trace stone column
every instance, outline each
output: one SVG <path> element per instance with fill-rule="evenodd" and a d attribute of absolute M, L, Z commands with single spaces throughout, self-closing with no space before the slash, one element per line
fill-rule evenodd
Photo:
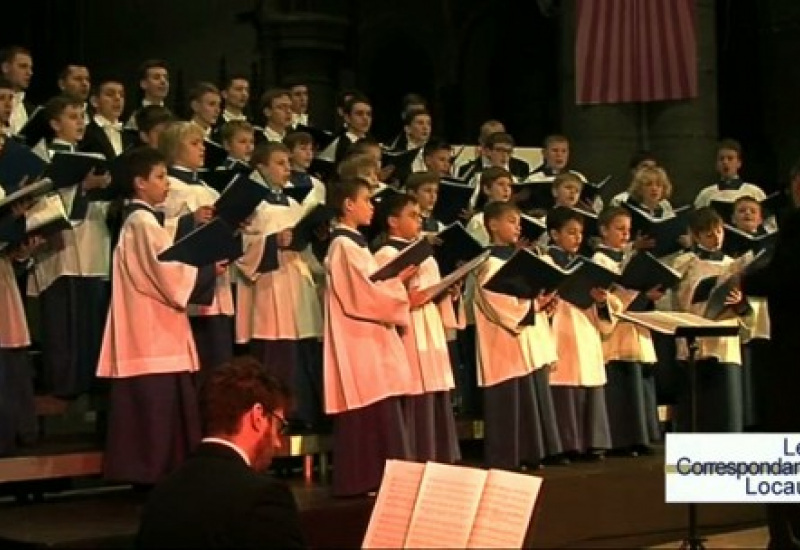
<path fill-rule="evenodd" d="M 313 12 L 279 13 L 273 12 L 262 18 L 265 32 L 268 36 L 273 58 L 275 84 L 281 84 L 287 80 L 297 80 L 308 84 L 310 95 L 310 117 L 314 124 L 326 128 L 332 128 L 335 120 L 335 99 L 339 86 L 339 74 L 346 42 L 349 23 L 345 18 L 335 15 Z"/>

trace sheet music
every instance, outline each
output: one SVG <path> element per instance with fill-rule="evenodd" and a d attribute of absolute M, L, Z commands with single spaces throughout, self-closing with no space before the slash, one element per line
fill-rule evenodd
<path fill-rule="evenodd" d="M 490 470 L 466 548 L 521 548 L 531 520 L 533 510 L 541 487 L 542 478 L 499 470 Z"/>
<path fill-rule="evenodd" d="M 57 220 L 68 220 L 61 197 L 57 194 L 52 194 L 43 197 L 36 201 L 25 214 L 26 222 L 26 232 L 32 232 L 48 224 Z"/>
<path fill-rule="evenodd" d="M 467 543 L 488 474 L 487 471 L 472 468 L 452 466 L 428 462 L 426 466 L 417 501 L 411 521 L 405 546 L 409 548 L 465 548 Z"/>
<path fill-rule="evenodd" d="M 393 460 L 387 460 L 385 470 L 377 500 L 372 514 L 362 547 L 367 548 L 403 548 L 426 464 Z"/>
<path fill-rule="evenodd" d="M 422 292 L 426 294 L 432 299 L 437 297 L 454 284 L 462 279 L 488 259 L 491 254 L 491 250 L 487 250 L 469 262 L 463 264 L 454 271 L 436 283 L 422 290 Z"/>
<path fill-rule="evenodd" d="M 674 335 L 676 331 L 679 327 L 711 327 L 738 326 L 738 321 L 735 319 L 723 321 L 712 321 L 691 313 L 672 311 L 651 311 L 649 312 L 632 312 L 618 313 L 615 315 L 621 319 L 640 324 L 654 331 L 666 334 Z"/>

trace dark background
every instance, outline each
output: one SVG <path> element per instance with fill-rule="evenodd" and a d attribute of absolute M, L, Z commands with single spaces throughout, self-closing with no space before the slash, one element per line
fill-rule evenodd
<path fill-rule="evenodd" d="M 272 0 L 113 0 L 30 0 L 16 5 L 0 36 L 0 44 L 22 43 L 33 51 L 35 75 L 28 96 L 39 102 L 55 92 L 57 71 L 71 60 L 87 63 L 94 75 L 119 74 L 128 85 L 128 107 L 137 100 L 136 67 L 141 60 L 156 56 L 170 61 L 173 107 L 182 111 L 186 90 L 199 79 L 217 82 L 226 74 L 241 72 L 251 76 L 256 93 L 292 75 L 308 79 L 312 92 L 312 116 L 332 125 L 334 93 L 344 87 L 356 87 L 369 94 L 374 104 L 374 132 L 386 140 L 399 130 L 400 97 L 411 91 L 428 97 L 434 116 L 434 131 L 456 142 L 475 142 L 480 123 L 488 118 L 501 118 L 521 145 L 539 145 L 545 134 L 564 131 L 572 138 L 575 164 L 589 175 L 621 174 L 636 143 L 634 135 L 611 135 L 607 120 L 631 118 L 632 106 L 583 108 L 572 105 L 569 73 L 574 62 L 568 42 L 573 23 L 574 0 Z M 693 190 L 713 177 L 713 143 L 722 136 L 740 139 L 745 149 L 744 177 L 771 190 L 786 181 L 786 171 L 800 152 L 796 98 L 800 96 L 800 3 L 795 0 L 699 0 L 698 52 L 701 77 L 702 105 L 683 113 L 688 138 L 695 139 L 695 119 L 702 119 L 703 146 L 692 156 L 681 148 L 697 148 L 690 139 L 672 135 L 681 124 L 663 125 L 658 118 L 672 106 L 651 106 L 651 148 L 663 150 L 668 169 Z M 554 14 L 543 16 L 541 7 L 554 6 Z M 598 140 L 608 137 L 607 150 Z"/>

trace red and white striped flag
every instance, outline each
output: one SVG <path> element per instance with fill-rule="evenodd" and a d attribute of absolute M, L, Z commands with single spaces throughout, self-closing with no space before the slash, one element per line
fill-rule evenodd
<path fill-rule="evenodd" d="M 672 100 L 697 97 L 697 55 L 694 0 L 577 0 L 576 23 L 576 100 L 578 104 L 592 104 Z"/>

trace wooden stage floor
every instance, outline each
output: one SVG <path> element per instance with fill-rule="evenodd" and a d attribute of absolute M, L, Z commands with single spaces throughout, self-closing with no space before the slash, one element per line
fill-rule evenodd
<path fill-rule="evenodd" d="M 633 458 L 610 457 L 599 463 L 579 463 L 568 466 L 548 467 L 534 472 L 544 478 L 542 492 L 528 538 L 532 548 L 602 548 L 641 547 L 682 539 L 686 520 L 686 506 L 664 504 L 663 454 L 659 452 L 652 456 Z M 21 504 L 8 499 L 0 503 L 0 548 L 130 548 L 144 496 L 125 488 L 103 488 L 46 495 L 44 502 Z M 295 478 L 289 481 L 301 510 L 303 524 L 309 545 L 318 548 L 360 547 L 374 500 L 369 498 L 335 499 L 330 497 L 327 485 Z M 701 505 L 699 509 L 700 524 L 705 534 L 735 530 L 763 524 L 763 508 L 755 505 Z"/>

